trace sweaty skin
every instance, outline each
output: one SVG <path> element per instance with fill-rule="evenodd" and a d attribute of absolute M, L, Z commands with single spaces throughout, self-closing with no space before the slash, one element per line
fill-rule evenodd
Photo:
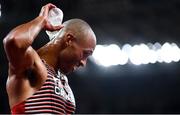
<path fill-rule="evenodd" d="M 87 23 L 79 19 L 74 19 L 66 21 L 63 25 L 59 26 L 52 26 L 47 20 L 48 13 L 50 9 L 55 7 L 57 7 L 50 3 L 44 6 L 43 6 L 38 17 L 27 23 L 21 25 L 15 28 L 7 35 L 3 41 L 4 46 L 5 50 L 9 63 L 9 67 L 7 85 L 7 90 L 9 98 L 9 103 L 11 108 L 34 94 L 44 83 L 47 78 L 47 71 L 42 61 L 42 59 L 56 71 L 60 69 L 61 72 L 65 74 L 72 72 L 81 66 L 85 66 L 88 57 L 93 53 L 96 43 L 96 38 L 94 33 Z M 58 38 L 54 39 L 46 44 L 46 45 L 42 47 L 36 52 L 31 46 L 33 42 L 38 34 L 42 29 L 53 31 L 62 29 Z"/>

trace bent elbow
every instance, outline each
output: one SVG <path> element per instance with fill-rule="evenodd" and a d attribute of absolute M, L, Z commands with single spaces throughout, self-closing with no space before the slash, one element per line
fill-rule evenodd
<path fill-rule="evenodd" d="M 11 35 L 12 36 L 8 35 L 3 39 L 3 44 L 5 49 L 6 48 L 9 46 L 15 45 L 16 43 L 15 37 Z"/>
<path fill-rule="evenodd" d="M 5 49 L 11 47 L 9 48 L 15 47 L 13 48 L 17 47 L 15 48 L 21 48 L 21 46 L 17 37 L 18 36 L 12 35 L 7 35 L 3 40 L 3 44 Z"/>

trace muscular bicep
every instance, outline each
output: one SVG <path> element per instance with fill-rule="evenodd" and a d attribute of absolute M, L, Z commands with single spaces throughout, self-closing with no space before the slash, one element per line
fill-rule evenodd
<path fill-rule="evenodd" d="M 11 46 L 9 47 L 8 47 L 4 50 L 6 50 L 6 54 L 8 59 L 10 68 L 16 72 L 21 72 L 31 67 L 34 63 L 35 58 L 34 57 L 34 53 L 36 53 L 32 47 L 30 45 L 27 49 L 23 50 L 25 49 L 19 49 L 15 47 Z"/>

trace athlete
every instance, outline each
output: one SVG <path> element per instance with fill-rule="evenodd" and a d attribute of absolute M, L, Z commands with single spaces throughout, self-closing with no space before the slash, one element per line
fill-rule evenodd
<path fill-rule="evenodd" d="M 9 99 L 9 103 L 11 110 L 12 114 L 37 114 L 41 113 L 52 114 L 73 114 L 75 111 L 75 100 L 71 89 L 68 84 L 68 80 L 66 76 L 68 73 L 72 72 L 78 68 L 86 65 L 87 58 L 93 53 L 96 43 L 96 38 L 94 33 L 90 26 L 84 21 L 80 19 L 72 19 L 65 22 L 59 26 L 54 26 L 49 23 L 47 19 L 49 10 L 57 6 L 50 3 L 42 7 L 39 16 L 27 23 L 20 25 L 15 28 L 5 37 L 3 41 L 4 47 L 9 63 L 9 68 L 7 84 L 7 90 Z M 32 44 L 39 32 L 44 29 L 44 30 L 53 31 L 59 30 L 59 35 L 55 38 L 50 41 L 45 45 L 36 51 L 32 48 Z"/>

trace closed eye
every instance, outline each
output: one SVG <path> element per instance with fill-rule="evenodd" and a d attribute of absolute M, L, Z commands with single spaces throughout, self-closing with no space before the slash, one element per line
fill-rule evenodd
<path fill-rule="evenodd" d="M 91 55 L 92 55 L 92 51 L 90 50 L 84 50 L 83 53 L 83 57 L 86 58 Z"/>

